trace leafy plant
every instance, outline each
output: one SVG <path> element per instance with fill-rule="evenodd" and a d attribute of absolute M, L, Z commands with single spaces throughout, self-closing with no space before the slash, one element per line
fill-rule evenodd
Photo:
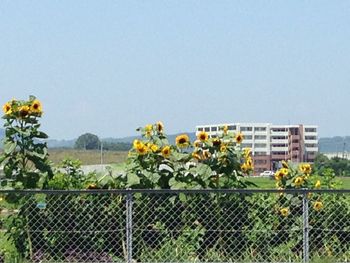
<path fill-rule="evenodd" d="M 13 187 L 17 189 L 41 188 L 45 186 L 48 178 L 51 178 L 53 174 L 48 159 L 47 147 L 46 143 L 40 140 L 48 138 L 46 134 L 39 130 L 40 126 L 39 119 L 43 114 L 41 102 L 31 95 L 27 101 L 21 100 L 12 100 L 6 103 L 3 108 L 5 114 L 3 118 L 5 121 L 4 128 L 5 126 L 4 152 L 0 157 L 0 163 L 4 165 L 4 171 L 6 178 L 15 180 Z"/>
<path fill-rule="evenodd" d="M 244 175 L 253 170 L 253 164 L 249 149 L 242 150 L 240 144 L 243 139 L 243 135 L 238 133 L 235 137 L 227 133 L 224 126 L 222 134 L 215 138 L 209 138 L 208 134 L 204 132 L 200 133 L 196 141 L 192 143 L 186 134 L 179 135 L 176 139 L 176 145 L 170 145 L 164 130 L 163 123 L 159 122 L 152 125 L 150 124 L 138 129 L 141 133 L 142 139 L 134 141 L 133 148 L 129 153 L 126 170 L 127 178 L 126 176 L 125 187 L 138 188 L 167 189 L 182 189 L 235 188 L 243 188 L 253 184 L 248 181 L 244 181 L 240 180 Z"/>

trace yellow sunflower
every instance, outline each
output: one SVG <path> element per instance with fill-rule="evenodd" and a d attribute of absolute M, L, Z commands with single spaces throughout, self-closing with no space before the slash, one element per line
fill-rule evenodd
<path fill-rule="evenodd" d="M 141 143 L 138 144 L 136 148 L 136 152 L 137 151 L 139 155 L 143 155 L 147 154 L 149 149 L 148 148 L 145 144 L 141 142 Z"/>
<path fill-rule="evenodd" d="M 3 105 L 3 110 L 6 115 L 8 115 L 12 113 L 12 108 L 10 103 L 8 102 Z"/>
<path fill-rule="evenodd" d="M 278 181 L 282 180 L 283 176 L 284 178 L 284 173 L 280 170 L 282 169 L 278 170 L 275 174 L 275 179 Z"/>
<path fill-rule="evenodd" d="M 200 147 L 201 145 L 201 141 L 199 140 L 195 140 L 193 144 L 195 147 Z"/>
<path fill-rule="evenodd" d="M 247 147 L 249 148 L 244 148 L 243 151 L 243 155 L 246 159 L 247 158 L 251 155 L 251 148 Z"/>
<path fill-rule="evenodd" d="M 199 140 L 202 142 L 206 142 L 207 141 L 209 137 L 207 132 L 203 131 L 202 131 L 198 133 L 197 138 Z"/>
<path fill-rule="evenodd" d="M 221 152 L 226 152 L 227 150 L 227 145 L 225 144 L 221 144 L 220 149 Z"/>
<path fill-rule="evenodd" d="M 137 149 L 139 144 L 141 144 L 141 141 L 140 141 L 136 139 L 133 141 L 133 148 L 136 149 Z"/>
<path fill-rule="evenodd" d="M 246 163 L 249 167 L 253 167 L 253 161 L 251 157 L 252 156 L 248 156 L 246 159 L 245 163 L 246 161 Z"/>
<path fill-rule="evenodd" d="M 283 217 L 287 217 L 289 214 L 289 209 L 287 208 L 282 208 L 281 210 L 280 208 L 280 213 Z"/>
<path fill-rule="evenodd" d="M 159 120 L 156 124 L 157 130 L 159 133 L 163 133 L 164 131 L 164 126 L 162 122 L 160 121 Z"/>
<path fill-rule="evenodd" d="M 19 109 L 19 114 L 21 118 L 25 118 L 28 117 L 30 110 L 29 106 L 25 105 L 23 107 L 22 105 Z"/>
<path fill-rule="evenodd" d="M 296 179 L 295 177 L 294 184 L 298 187 L 302 185 L 304 181 L 303 177 L 298 176 Z"/>
<path fill-rule="evenodd" d="M 209 150 L 205 150 L 204 152 L 203 150 L 203 159 L 207 159 L 211 157 L 211 152 L 210 154 Z"/>
<path fill-rule="evenodd" d="M 153 151 L 151 152 L 156 152 L 160 149 L 159 148 L 156 144 L 151 144 L 149 148 Z"/>
<path fill-rule="evenodd" d="M 299 169 L 302 173 L 306 174 L 310 174 L 312 169 L 310 164 L 308 163 L 304 163 L 299 165 Z"/>
<path fill-rule="evenodd" d="M 245 163 L 244 162 L 241 166 L 241 170 L 245 173 L 249 171 L 250 170 L 250 166 L 249 168 L 248 165 Z"/>
<path fill-rule="evenodd" d="M 152 132 L 153 126 L 152 124 L 149 124 L 145 126 L 145 128 L 146 136 L 149 137 L 150 136 Z"/>
<path fill-rule="evenodd" d="M 284 160 L 282 160 L 282 167 L 288 169 L 289 167 L 288 163 Z"/>
<path fill-rule="evenodd" d="M 315 184 L 315 188 L 320 188 L 321 186 L 321 181 L 319 180 L 317 180 Z"/>
<path fill-rule="evenodd" d="M 228 126 L 226 125 L 224 125 L 222 129 L 223 129 L 223 133 L 226 135 L 228 131 Z"/>
<path fill-rule="evenodd" d="M 32 102 L 30 107 L 30 111 L 34 113 L 41 114 L 42 112 L 42 105 L 40 101 L 36 99 L 37 100 L 35 100 Z"/>
<path fill-rule="evenodd" d="M 282 168 L 280 169 L 281 173 L 285 176 L 288 175 L 289 171 L 287 168 Z"/>
<path fill-rule="evenodd" d="M 169 158 L 171 151 L 171 150 L 170 146 L 166 146 L 162 149 L 161 153 L 164 158 Z"/>
<path fill-rule="evenodd" d="M 221 140 L 219 138 L 215 138 L 212 140 L 213 146 L 218 147 L 221 145 Z"/>
<path fill-rule="evenodd" d="M 194 151 L 193 153 L 192 151 L 192 156 L 194 159 L 201 160 L 201 158 L 200 154 L 196 151 Z"/>
<path fill-rule="evenodd" d="M 244 138 L 244 135 L 242 133 L 238 133 L 237 135 L 236 133 L 235 140 L 237 144 L 243 143 L 242 142 Z"/>
<path fill-rule="evenodd" d="M 189 146 L 190 140 L 187 134 L 183 134 L 176 137 L 176 145 L 181 148 L 185 148 Z"/>
<path fill-rule="evenodd" d="M 323 203 L 321 201 L 317 201 L 315 202 L 314 202 L 313 206 L 314 210 L 318 211 L 322 209 L 323 207 Z"/>

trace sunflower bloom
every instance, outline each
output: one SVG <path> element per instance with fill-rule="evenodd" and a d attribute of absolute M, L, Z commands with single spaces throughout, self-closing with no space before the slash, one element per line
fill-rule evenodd
<path fill-rule="evenodd" d="M 222 152 L 226 152 L 227 150 L 227 145 L 223 144 L 220 146 L 220 151 Z"/>
<path fill-rule="evenodd" d="M 139 144 L 143 143 L 142 142 L 136 139 L 133 141 L 133 148 L 136 149 L 138 148 Z"/>
<path fill-rule="evenodd" d="M 315 188 L 320 188 L 321 186 L 321 181 L 319 180 L 317 180 L 315 184 Z"/>
<path fill-rule="evenodd" d="M 221 140 L 218 138 L 214 138 L 212 141 L 214 147 L 219 147 L 221 144 Z"/>
<path fill-rule="evenodd" d="M 202 131 L 197 135 L 197 139 L 201 141 L 201 142 L 205 142 L 207 141 L 209 137 L 207 132 L 203 131 Z"/>
<path fill-rule="evenodd" d="M 301 164 L 299 165 L 299 169 L 302 173 L 306 174 L 310 174 L 312 169 L 310 164 L 308 163 L 303 163 L 305 164 Z"/>
<path fill-rule="evenodd" d="M 281 164 L 282 162 L 282 167 L 288 169 L 289 167 L 288 163 L 284 160 L 282 160 Z"/>
<path fill-rule="evenodd" d="M 8 101 L 7 103 L 3 105 L 3 110 L 6 115 L 8 115 L 12 113 L 12 108 L 10 103 Z"/>
<path fill-rule="evenodd" d="M 243 143 L 242 142 L 244 138 L 244 135 L 242 133 L 238 133 L 237 135 L 236 133 L 235 140 L 237 144 Z"/>
<path fill-rule="evenodd" d="M 193 144 L 195 147 L 201 147 L 201 141 L 199 140 L 195 140 Z"/>
<path fill-rule="evenodd" d="M 163 133 L 164 131 L 164 126 L 162 122 L 160 121 L 159 120 L 156 124 L 157 131 L 160 133 Z"/>
<path fill-rule="evenodd" d="M 151 151 L 155 153 L 156 152 L 160 149 L 159 148 L 156 144 L 152 144 L 150 147 L 151 150 L 153 150 Z"/>
<path fill-rule="evenodd" d="M 161 153 L 164 158 L 169 158 L 171 151 L 171 150 L 170 146 L 166 146 L 162 149 Z"/>
<path fill-rule="evenodd" d="M 280 169 L 281 173 L 285 176 L 288 175 L 289 171 L 287 168 L 282 168 Z"/>
<path fill-rule="evenodd" d="M 149 137 L 150 136 L 152 132 L 153 126 L 152 124 L 149 124 L 145 126 L 145 128 L 146 136 Z"/>
<path fill-rule="evenodd" d="M 139 143 L 137 146 L 136 151 L 137 151 L 139 155 L 144 155 L 148 153 L 148 147 L 143 143 Z"/>
<path fill-rule="evenodd" d="M 228 131 L 228 126 L 226 125 L 224 125 L 222 129 L 223 129 L 223 133 L 226 135 Z"/>
<path fill-rule="evenodd" d="M 36 99 L 36 100 L 33 101 L 30 107 L 30 111 L 34 113 L 41 114 L 42 112 L 42 105 L 40 101 Z"/>
<path fill-rule="evenodd" d="M 192 157 L 197 160 L 201 160 L 201 158 L 200 154 L 196 151 L 195 150 L 192 154 Z"/>
<path fill-rule="evenodd" d="M 303 177 L 298 176 L 294 181 L 294 184 L 298 187 L 302 185 L 304 181 Z"/>
<path fill-rule="evenodd" d="M 281 210 L 280 208 L 280 213 L 283 217 L 287 217 L 289 214 L 289 209 L 287 208 L 282 208 Z"/>
<path fill-rule="evenodd" d="M 249 171 L 250 170 L 247 164 L 245 163 L 244 162 L 241 166 L 241 170 L 245 173 Z"/>
<path fill-rule="evenodd" d="M 22 105 L 19 109 L 19 114 L 21 118 L 26 118 L 29 114 L 30 110 L 29 106 L 25 105 L 23 107 Z"/>
<path fill-rule="evenodd" d="M 284 173 L 280 170 L 282 169 L 278 170 L 275 174 L 275 179 L 278 181 L 282 180 L 283 176 L 284 178 Z"/>
<path fill-rule="evenodd" d="M 323 207 L 323 203 L 321 201 L 317 201 L 315 202 L 314 202 L 313 206 L 314 210 L 318 211 L 322 209 Z"/>
<path fill-rule="evenodd" d="M 246 164 L 250 167 L 254 166 L 253 165 L 253 161 L 251 157 L 249 156 L 248 156 L 245 162 L 246 162 Z"/>
<path fill-rule="evenodd" d="M 210 154 L 209 150 L 205 150 L 204 152 L 203 150 L 203 159 L 207 159 L 211 157 L 211 152 Z"/>
<path fill-rule="evenodd" d="M 176 137 L 176 145 L 181 148 L 185 148 L 189 146 L 190 140 L 187 134 L 183 134 Z"/>
<path fill-rule="evenodd" d="M 247 147 L 249 148 L 244 148 L 243 150 L 243 154 L 245 158 L 248 158 L 251 154 L 251 148 Z"/>

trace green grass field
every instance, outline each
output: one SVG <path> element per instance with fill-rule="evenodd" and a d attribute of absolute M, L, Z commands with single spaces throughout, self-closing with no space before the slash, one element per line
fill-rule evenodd
<path fill-rule="evenodd" d="M 246 179 L 256 184 L 258 187 L 255 188 L 268 189 L 275 189 L 275 180 L 273 179 L 268 178 L 264 177 L 250 177 Z M 350 189 L 350 177 L 337 177 L 337 181 L 338 179 L 341 183 L 341 188 L 344 189 Z"/>
<path fill-rule="evenodd" d="M 49 159 L 56 164 L 59 164 L 64 158 L 78 159 L 81 161 L 82 165 L 86 165 L 101 164 L 101 152 L 98 150 L 87 150 L 65 149 L 49 149 Z M 116 151 L 103 151 L 102 160 L 104 164 L 116 164 L 124 162 L 126 160 L 128 152 Z"/>

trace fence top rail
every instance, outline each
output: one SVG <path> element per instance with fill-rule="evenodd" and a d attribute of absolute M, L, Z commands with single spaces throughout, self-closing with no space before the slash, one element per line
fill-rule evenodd
<path fill-rule="evenodd" d="M 47 194 L 58 195 L 81 194 L 117 194 L 124 195 L 137 193 L 150 194 L 181 194 L 179 193 L 188 194 L 208 194 L 212 193 L 231 194 L 242 194 L 265 193 L 282 193 L 293 194 L 324 193 L 332 193 L 337 194 L 346 193 L 350 194 L 350 189 L 286 189 L 282 190 L 274 189 L 104 189 L 82 190 L 47 190 L 49 189 L 42 190 L 38 189 L 16 190 L 10 190 L 0 189 L 0 194 Z"/>

